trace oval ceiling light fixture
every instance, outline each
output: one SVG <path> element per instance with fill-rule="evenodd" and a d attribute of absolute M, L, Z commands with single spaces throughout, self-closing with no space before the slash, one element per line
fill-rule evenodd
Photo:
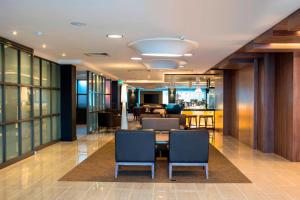
<path fill-rule="evenodd" d="M 187 64 L 186 63 L 186 62 L 181 60 L 173 59 L 153 59 L 149 60 L 146 60 L 144 63 L 147 69 L 161 70 L 162 69 L 166 70 L 177 69 L 179 66 Z"/>
<path fill-rule="evenodd" d="M 74 22 L 69 23 L 72 25 L 78 27 L 82 27 L 88 25 L 86 23 L 73 21 Z"/>
<path fill-rule="evenodd" d="M 185 53 L 184 56 L 185 57 L 190 57 L 194 54 L 189 53 Z"/>
<path fill-rule="evenodd" d="M 180 65 L 179 68 L 184 68 L 185 66 L 184 65 Z"/>
<path fill-rule="evenodd" d="M 167 37 L 163 37 L 161 38 L 152 38 L 139 40 L 129 43 L 128 46 L 136 50 L 141 53 L 141 55 L 145 56 L 160 57 L 180 57 L 198 47 L 199 46 L 197 42 L 190 40 L 177 38 Z"/>
<path fill-rule="evenodd" d="M 18 33 L 17 31 L 12 31 L 12 34 L 16 36 Z"/>
<path fill-rule="evenodd" d="M 131 57 L 131 60 L 137 61 L 141 61 L 143 59 L 140 57 Z"/>
<path fill-rule="evenodd" d="M 64 53 L 62 53 L 62 57 L 66 57 L 66 54 Z"/>
<path fill-rule="evenodd" d="M 182 55 L 181 54 L 177 54 L 165 53 L 142 53 L 143 56 L 147 56 L 158 57 L 181 57 Z"/>
<path fill-rule="evenodd" d="M 107 38 L 115 39 L 119 39 L 123 38 L 123 35 L 119 34 L 107 34 Z"/>

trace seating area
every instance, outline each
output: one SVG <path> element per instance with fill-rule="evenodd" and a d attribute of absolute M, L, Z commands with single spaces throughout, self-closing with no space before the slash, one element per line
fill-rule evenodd
<path fill-rule="evenodd" d="M 163 0 L 123 1 L 68 0 L 34 1 L 1 0 L 0 15 L 0 200 L 92 200 L 96 199 L 115 200 L 257 200 L 300 200 L 300 0 L 231 0 L 227 1 L 209 0 Z"/>
<path fill-rule="evenodd" d="M 117 178 L 119 169 L 122 166 L 151 166 L 151 176 L 153 180 L 155 177 L 155 150 L 162 141 L 157 136 L 161 133 L 157 133 L 153 130 L 118 130 L 115 134 L 115 178 Z M 208 179 L 208 163 L 209 157 L 208 153 L 209 145 L 209 135 L 207 130 L 171 130 L 165 140 L 164 142 L 168 144 L 168 162 L 169 178 L 171 181 L 173 168 L 177 166 L 193 166 L 204 167 L 205 171 L 204 171 L 206 179 Z M 153 121 L 149 124 L 148 118 L 145 122 L 145 128 L 150 128 Z M 166 127 L 160 128 L 152 126 L 156 130 L 165 130 L 172 127 Z M 157 119 L 154 121 L 159 122 L 166 119 Z M 171 120 L 175 122 L 175 118 Z M 178 124 L 178 119 L 176 121 Z"/>

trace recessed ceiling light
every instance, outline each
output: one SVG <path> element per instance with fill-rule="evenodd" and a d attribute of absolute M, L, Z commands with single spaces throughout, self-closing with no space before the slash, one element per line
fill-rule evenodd
<path fill-rule="evenodd" d="M 18 34 L 17 31 L 13 31 L 12 33 L 13 35 L 17 35 Z"/>
<path fill-rule="evenodd" d="M 191 53 L 187 53 L 183 55 L 186 57 L 191 57 L 193 55 Z"/>
<path fill-rule="evenodd" d="M 180 65 L 179 68 L 184 68 L 185 66 L 184 65 Z"/>
<path fill-rule="evenodd" d="M 42 44 L 42 48 L 46 48 L 48 46 L 46 44 Z"/>
<path fill-rule="evenodd" d="M 108 34 L 107 37 L 113 39 L 119 39 L 123 38 L 123 35 L 117 34 Z"/>
<path fill-rule="evenodd" d="M 131 60 L 139 61 L 143 59 L 140 57 L 132 57 Z"/>
<path fill-rule="evenodd" d="M 169 53 L 171 54 L 167 53 L 144 53 L 141 55 L 146 56 L 161 57 L 180 57 L 183 55 L 179 54 L 173 54 Z"/>
<path fill-rule="evenodd" d="M 43 34 L 43 32 L 39 31 L 38 31 L 34 33 L 36 36 L 42 36 Z"/>
<path fill-rule="evenodd" d="M 62 57 L 66 57 L 66 54 L 64 53 L 62 53 Z"/>
<path fill-rule="evenodd" d="M 70 24 L 74 26 L 80 27 L 85 26 L 88 24 L 81 22 L 71 22 Z"/>

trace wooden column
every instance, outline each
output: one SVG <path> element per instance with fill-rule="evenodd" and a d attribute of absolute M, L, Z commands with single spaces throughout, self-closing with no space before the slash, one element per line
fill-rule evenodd
<path fill-rule="evenodd" d="M 255 70 L 255 101 L 256 99 L 255 106 L 255 142 L 255 146 L 260 150 L 267 153 L 271 153 L 274 152 L 274 113 L 275 99 L 274 101 L 275 93 L 275 71 L 274 54 L 265 54 L 263 58 L 258 58 L 254 64 Z"/>
<path fill-rule="evenodd" d="M 76 67 L 72 65 L 62 65 L 60 69 L 61 69 L 61 140 L 64 141 L 72 141 L 77 139 L 76 134 L 76 89 L 75 91 L 76 85 Z"/>
<path fill-rule="evenodd" d="M 291 156 L 290 157 L 292 161 L 300 161 L 300 55 L 299 51 L 294 53 L 293 68 L 293 128 L 292 132 L 293 134 L 291 138 L 292 138 Z"/>
<path fill-rule="evenodd" d="M 232 135 L 233 125 L 233 121 L 232 117 L 233 113 L 234 98 L 232 88 L 232 82 L 233 74 L 232 70 L 224 70 L 223 77 L 223 135 Z"/>

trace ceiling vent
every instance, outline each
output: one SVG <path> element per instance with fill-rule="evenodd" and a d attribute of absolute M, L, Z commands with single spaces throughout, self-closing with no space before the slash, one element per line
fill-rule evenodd
<path fill-rule="evenodd" d="M 92 57 L 109 57 L 110 55 L 109 54 L 104 52 L 103 53 L 99 53 L 95 52 L 97 53 L 84 53 L 85 56 Z"/>

